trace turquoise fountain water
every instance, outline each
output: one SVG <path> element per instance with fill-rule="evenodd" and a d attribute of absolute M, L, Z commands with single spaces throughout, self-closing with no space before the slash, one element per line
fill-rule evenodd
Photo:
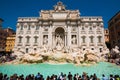
<path fill-rule="evenodd" d="M 37 64 L 23 64 L 11 65 L 13 64 L 0 65 L 0 72 L 5 73 L 3 74 L 8 74 L 9 76 L 15 73 L 19 74 L 18 75 L 22 74 L 26 75 L 30 74 L 34 74 L 36 75 L 39 71 L 42 75 L 43 73 L 43 75 L 45 79 L 47 75 L 57 74 L 57 75 L 61 72 L 66 73 L 64 74 L 68 74 L 68 72 L 72 72 L 72 74 L 79 73 L 80 75 L 84 72 L 87 72 L 89 76 L 90 75 L 96 73 L 99 78 L 101 78 L 102 74 L 106 74 L 104 75 L 109 76 L 111 74 L 119 74 L 120 76 L 120 66 L 117 66 L 113 64 L 105 62 L 101 62 L 95 65 L 89 66 L 77 66 L 73 64 L 49 64 L 45 63 Z"/>

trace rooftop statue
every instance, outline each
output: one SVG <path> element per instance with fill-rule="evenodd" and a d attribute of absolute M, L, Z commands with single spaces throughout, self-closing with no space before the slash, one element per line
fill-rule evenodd
<path fill-rule="evenodd" d="M 63 46 L 63 41 L 61 37 L 60 36 L 59 34 L 57 37 L 56 35 L 56 48 L 57 50 L 61 50 Z"/>
<path fill-rule="evenodd" d="M 64 11 L 65 9 L 65 7 L 62 2 L 59 1 L 57 4 L 57 5 L 54 6 L 54 10 L 57 11 Z"/>

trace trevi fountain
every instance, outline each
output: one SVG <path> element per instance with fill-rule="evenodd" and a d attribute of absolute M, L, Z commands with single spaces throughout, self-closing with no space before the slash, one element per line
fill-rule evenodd
<path fill-rule="evenodd" d="M 105 44 L 104 35 L 104 30 L 102 17 L 91 17 L 81 16 L 79 10 L 67 10 L 65 6 L 64 6 L 62 2 L 58 2 L 57 5 L 54 6 L 54 10 L 41 10 L 40 15 L 40 17 L 19 17 L 17 22 L 16 37 L 14 52 L 13 54 L 12 52 L 12 56 L 16 56 L 16 59 L 10 62 L 7 62 L 3 64 L 0 64 L 0 72 L 5 73 L 9 75 L 16 73 L 20 75 L 21 74 L 27 75 L 30 74 L 36 74 L 37 72 L 41 72 L 45 77 L 54 73 L 58 75 L 61 71 L 67 74 L 69 72 L 82 74 L 82 72 L 87 72 L 89 75 L 95 73 L 100 77 L 101 77 L 103 73 L 108 76 L 111 74 L 120 74 L 120 67 L 110 63 L 106 62 L 107 60 L 106 55 L 110 54 L 110 52 L 107 48 Z M 112 52 L 115 53 L 119 54 L 120 53 L 117 47 L 112 49 Z"/>

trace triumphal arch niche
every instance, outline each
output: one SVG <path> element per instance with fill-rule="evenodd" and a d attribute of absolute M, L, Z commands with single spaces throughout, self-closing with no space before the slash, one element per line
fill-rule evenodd
<path fill-rule="evenodd" d="M 38 17 L 19 17 L 17 22 L 17 26 L 16 37 L 15 46 L 14 50 L 18 50 L 23 52 L 26 53 L 30 53 L 35 52 L 40 53 L 40 52 L 42 49 L 63 51 L 63 50 L 67 49 L 69 50 L 74 49 L 85 50 L 89 49 L 93 50 L 97 50 L 97 52 L 102 52 L 105 47 L 104 32 L 103 22 L 102 17 L 94 17 L 80 16 L 80 14 L 79 10 L 67 10 L 65 4 L 64 6 L 62 2 L 58 2 L 54 7 L 54 9 L 52 10 L 41 10 L 40 12 L 40 16 Z"/>
<path fill-rule="evenodd" d="M 63 27 L 56 27 L 54 31 L 53 30 L 53 35 L 54 41 L 53 39 L 54 48 L 57 50 L 62 50 L 66 45 L 66 35 L 67 37 L 66 33 L 66 29 L 65 31 Z"/>

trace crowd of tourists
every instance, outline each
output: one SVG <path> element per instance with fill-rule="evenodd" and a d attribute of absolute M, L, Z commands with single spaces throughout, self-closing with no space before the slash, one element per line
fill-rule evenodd
<path fill-rule="evenodd" d="M 83 73 L 84 74 L 80 75 L 77 73 L 73 75 L 70 71 L 68 74 L 69 75 L 67 75 L 62 72 L 58 75 L 52 74 L 51 76 L 49 75 L 48 74 L 47 78 L 44 78 L 42 74 L 41 73 L 37 73 L 37 75 L 31 74 L 30 74 L 26 76 L 23 75 L 23 74 L 19 76 L 16 74 L 14 74 L 11 76 L 9 78 L 7 74 L 0 73 L 0 80 L 120 80 L 120 75 L 111 75 L 108 77 L 107 78 L 104 74 L 100 76 L 103 78 L 98 78 L 94 72 L 94 74 L 89 76 L 87 73 L 83 72 Z"/>

